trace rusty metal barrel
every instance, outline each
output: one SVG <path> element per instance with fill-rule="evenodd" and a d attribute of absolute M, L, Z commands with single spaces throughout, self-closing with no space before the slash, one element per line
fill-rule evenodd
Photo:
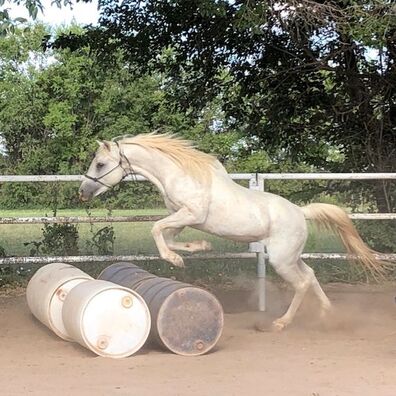
<path fill-rule="evenodd" d="M 158 277 L 128 262 L 121 262 L 112 265 L 103 270 L 98 279 L 106 280 L 132 289 L 143 297 L 151 313 L 151 325 L 150 338 L 155 340 L 158 344 L 179 355 L 190 356 L 201 355 L 208 352 L 215 346 L 221 335 L 224 323 L 223 310 L 221 305 L 215 296 L 203 289 L 184 283 L 162 277 Z"/>
<path fill-rule="evenodd" d="M 29 282 L 26 291 L 26 296 L 28 305 L 33 315 L 60 337 L 66 340 L 72 340 L 72 339 L 65 328 L 62 317 L 62 313 L 63 305 L 67 295 L 74 287 L 83 282 L 94 280 L 90 276 L 74 266 L 64 263 L 52 263 L 44 266 L 37 270 Z"/>
<path fill-rule="evenodd" d="M 150 330 L 151 319 L 149 310 L 144 300 L 139 294 L 128 288 L 102 280 L 93 280 L 76 286 L 69 293 L 65 301 L 62 314 L 65 327 L 73 340 L 97 354 L 104 357 L 119 358 L 130 356 L 139 350 L 147 340 Z"/>

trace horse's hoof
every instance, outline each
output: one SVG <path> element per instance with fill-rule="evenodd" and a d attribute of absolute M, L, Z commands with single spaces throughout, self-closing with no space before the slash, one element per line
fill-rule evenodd
<path fill-rule="evenodd" d="M 273 322 L 271 327 L 272 331 L 276 332 L 280 332 L 284 330 L 286 328 L 286 324 L 282 321 L 281 320 L 277 320 Z"/>
<path fill-rule="evenodd" d="M 184 262 L 182 257 L 178 255 L 176 255 L 169 261 L 172 261 L 170 262 L 176 266 L 176 267 L 183 268 L 185 267 Z"/>

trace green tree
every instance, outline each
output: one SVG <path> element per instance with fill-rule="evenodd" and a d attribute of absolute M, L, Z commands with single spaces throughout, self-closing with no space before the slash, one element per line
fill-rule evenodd
<path fill-rule="evenodd" d="M 130 73 L 122 57 L 118 55 L 110 67 L 104 67 L 90 52 L 89 46 L 73 52 L 67 49 L 44 52 L 41 46 L 43 39 L 52 35 L 48 27 L 37 25 L 27 32 L 18 29 L 0 40 L 1 61 L 0 66 L 0 134 L 5 152 L 2 157 L 3 172 L 21 174 L 55 174 L 84 173 L 96 148 L 96 139 L 109 139 L 120 135 L 150 132 L 156 129 L 184 135 L 197 141 L 204 150 L 218 152 L 221 158 L 226 162 L 228 149 L 239 139 L 239 134 L 215 134 L 214 120 L 220 122 L 221 115 L 217 104 L 209 105 L 203 110 L 199 121 L 180 112 L 168 101 L 162 86 L 164 80 L 160 74 L 137 77 Z M 60 190 L 58 186 L 4 184 L 2 188 L 2 206 L 9 207 L 24 205 L 48 205 L 52 196 L 56 197 L 56 206 L 77 204 L 75 186 L 66 187 Z M 135 192 L 144 192 L 152 197 L 152 204 L 157 205 L 160 201 L 153 188 L 139 184 L 123 188 L 124 193 L 116 196 L 107 195 L 109 204 L 121 206 L 142 206 L 148 199 Z M 83 31 L 77 26 L 71 28 L 78 35 Z"/>
<path fill-rule="evenodd" d="M 281 146 L 295 161 L 303 161 L 332 171 L 357 171 L 390 172 L 396 170 L 395 152 L 396 142 L 396 8 L 391 0 L 338 0 L 316 1 L 307 0 L 255 1 L 197 0 L 189 2 L 176 0 L 167 2 L 126 0 L 121 4 L 112 0 L 101 4 L 101 26 L 89 29 L 84 36 L 70 36 L 59 39 L 56 45 L 76 48 L 87 42 L 109 61 L 115 48 L 121 50 L 134 72 L 160 71 L 167 74 L 167 91 L 184 110 L 194 110 L 196 115 L 213 99 L 221 95 L 223 109 L 236 128 L 248 136 L 258 137 L 258 146 L 277 152 Z M 396 207 L 394 182 L 374 182 L 370 191 L 380 211 L 394 211 Z M 342 154 L 344 161 L 328 163 L 329 144 Z"/>
<path fill-rule="evenodd" d="M 9 168 L 17 172 L 30 173 L 55 173 L 80 172 L 84 170 L 96 145 L 95 138 L 111 138 L 118 135 L 144 133 L 160 127 L 176 132 L 180 132 L 188 127 L 188 120 L 169 106 L 160 87 L 160 78 L 148 76 L 137 79 L 130 74 L 122 61 L 113 64 L 112 68 L 103 68 L 86 47 L 75 52 L 60 50 L 44 53 L 41 48 L 41 42 L 49 33 L 44 26 L 38 25 L 30 32 L 18 31 L 0 40 L 1 61 L 0 68 L 0 128 Z M 79 27 L 72 27 L 75 31 L 79 32 Z"/>

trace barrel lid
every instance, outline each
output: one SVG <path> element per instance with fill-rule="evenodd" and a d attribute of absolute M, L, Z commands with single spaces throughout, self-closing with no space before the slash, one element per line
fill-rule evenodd
<path fill-rule="evenodd" d="M 105 289 L 96 294 L 87 302 L 82 316 L 81 327 L 81 333 L 85 342 L 90 349 L 99 355 L 108 357 L 117 358 L 127 357 L 138 351 L 146 341 L 149 334 L 151 322 L 149 310 L 143 299 L 136 293 L 120 286 L 114 285 L 114 287 Z"/>
<path fill-rule="evenodd" d="M 224 323 L 223 310 L 221 305 L 217 298 L 205 290 L 191 286 L 179 289 L 171 293 L 163 302 L 158 312 L 156 324 L 156 329 L 160 340 L 171 351 L 179 355 L 192 356 L 200 355 L 206 353 L 215 346 L 221 335 Z"/>

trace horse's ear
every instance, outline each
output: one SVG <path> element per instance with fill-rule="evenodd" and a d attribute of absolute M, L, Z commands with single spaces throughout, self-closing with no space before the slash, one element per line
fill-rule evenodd
<path fill-rule="evenodd" d="M 107 151 L 111 151 L 111 144 L 110 142 L 105 140 L 104 142 L 103 140 L 103 144 L 105 148 Z"/>
<path fill-rule="evenodd" d="M 98 142 L 99 147 L 103 147 L 108 151 L 112 150 L 111 149 L 111 143 L 108 141 L 102 141 L 96 140 L 97 144 Z"/>

